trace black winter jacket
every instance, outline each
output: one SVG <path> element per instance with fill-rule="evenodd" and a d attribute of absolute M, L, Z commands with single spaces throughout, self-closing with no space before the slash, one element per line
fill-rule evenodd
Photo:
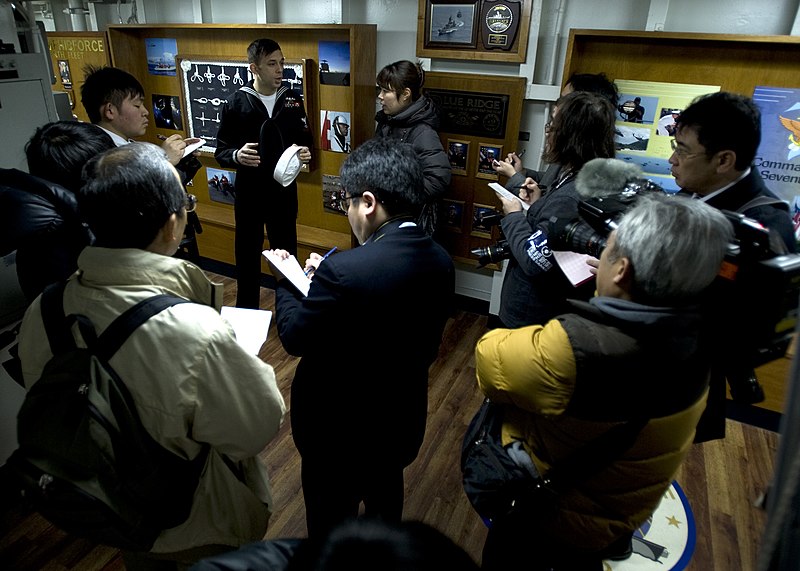
<path fill-rule="evenodd" d="M 439 125 L 438 112 L 433 102 L 425 96 L 421 97 L 395 116 L 390 116 L 381 111 L 376 114 L 376 137 L 386 137 L 410 144 L 423 167 L 424 177 L 424 190 L 427 196 L 424 201 L 431 210 L 449 187 L 452 175 L 449 160 L 444 150 L 437 132 Z M 423 223 L 423 228 L 428 234 L 432 234 L 432 228 Z M 435 209 L 428 214 L 433 214 L 435 222 Z"/>
<path fill-rule="evenodd" d="M 64 187 L 15 169 L 0 169 L 0 255 L 5 255 L 16 250 L 17 273 L 20 285 L 26 297 L 30 302 L 42 292 L 46 285 L 65 279 L 77 270 L 77 258 L 81 251 L 93 241 L 92 234 L 79 218 L 75 195 Z"/>

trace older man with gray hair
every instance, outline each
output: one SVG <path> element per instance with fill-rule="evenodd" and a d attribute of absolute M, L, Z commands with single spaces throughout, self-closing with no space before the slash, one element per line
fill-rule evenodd
<path fill-rule="evenodd" d="M 632 532 L 652 514 L 692 444 L 696 425 L 704 408 L 708 389 L 709 359 L 702 342 L 699 296 L 716 277 L 733 232 L 724 214 L 699 201 L 659 194 L 644 194 L 620 220 L 600 258 L 597 274 L 597 295 L 589 303 L 573 302 L 573 310 L 542 325 L 490 331 L 479 341 L 475 352 L 478 385 L 491 400 L 504 404 L 503 444 L 519 451 L 533 473 L 551 476 L 550 470 L 561 467 L 556 508 L 551 514 L 519 501 L 510 514 L 494 520 L 484 548 L 483 569 L 602 569 L 603 558 L 623 558 L 629 554 Z"/>

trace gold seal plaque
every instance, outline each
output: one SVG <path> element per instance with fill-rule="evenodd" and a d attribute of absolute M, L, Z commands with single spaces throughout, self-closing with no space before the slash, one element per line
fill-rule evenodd
<path fill-rule="evenodd" d="M 482 42 L 485 49 L 497 49 L 509 51 L 514 43 L 520 23 L 521 2 L 513 0 L 483 0 L 480 15 Z"/>

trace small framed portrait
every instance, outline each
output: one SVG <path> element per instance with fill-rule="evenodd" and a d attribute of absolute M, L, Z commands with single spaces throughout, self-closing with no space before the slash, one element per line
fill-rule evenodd
<path fill-rule="evenodd" d="M 477 9 L 478 1 L 427 0 L 425 14 L 425 47 L 441 47 L 475 49 L 477 45 L 477 36 L 479 15 Z"/>
<path fill-rule="evenodd" d="M 483 218 L 486 216 L 496 214 L 497 212 L 496 208 L 492 206 L 482 204 L 474 203 L 473 206 L 471 229 L 470 235 L 485 238 L 491 239 L 493 224 L 486 223 Z"/>
<path fill-rule="evenodd" d="M 69 61 L 65 59 L 57 59 L 60 79 L 64 88 L 68 90 L 68 89 L 72 89 L 72 83 L 71 72 L 70 68 Z"/>
<path fill-rule="evenodd" d="M 447 199 L 442 199 L 440 206 L 440 226 L 448 231 L 461 233 L 463 225 L 464 201 L 460 201 Z"/>
<path fill-rule="evenodd" d="M 464 176 L 467 176 L 467 170 L 469 151 L 469 142 L 467 141 L 452 139 L 448 139 L 447 144 L 447 151 L 452 173 Z"/>
<path fill-rule="evenodd" d="M 497 180 L 498 176 L 493 167 L 493 163 L 502 159 L 503 146 L 489 143 L 479 143 L 478 160 L 478 165 L 476 177 L 481 178 Z"/>
<path fill-rule="evenodd" d="M 236 172 L 230 170 L 207 167 L 206 171 L 208 186 L 210 200 L 231 205 L 235 203 L 235 184 Z"/>
<path fill-rule="evenodd" d="M 322 193 L 323 209 L 325 212 L 342 215 L 346 215 L 346 211 L 341 208 L 341 201 L 345 196 L 345 192 L 341 185 L 339 176 L 334 175 L 322 174 Z"/>

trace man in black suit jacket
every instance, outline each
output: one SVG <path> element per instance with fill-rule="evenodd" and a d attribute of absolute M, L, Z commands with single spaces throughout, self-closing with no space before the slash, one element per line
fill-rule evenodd
<path fill-rule="evenodd" d="M 777 253 L 796 252 L 796 242 L 792 220 L 788 212 L 788 206 L 766 187 L 759 173 L 752 165 L 761 137 L 760 110 L 750 98 L 729 92 L 719 92 L 698 97 L 677 118 L 672 157 L 668 160 L 672 166 L 672 173 L 682 191 L 692 193 L 715 208 L 741 213 L 758 221 L 770 231 L 773 250 Z M 759 402 L 764 396 L 748 356 L 747 331 L 738 331 L 736 319 L 739 307 L 728 307 L 718 319 L 718 332 L 715 338 L 719 357 L 713 370 L 707 410 L 697 430 L 697 442 L 723 437 L 725 432 L 725 377 L 730 385 L 733 398 L 743 402 Z M 729 323 L 723 323 L 727 316 L 733 320 Z"/>
<path fill-rule="evenodd" d="M 291 388 L 291 420 L 294 440 L 302 459 L 301 473 L 309 537 L 323 537 L 326 531 L 345 518 L 357 516 L 362 500 L 367 514 L 395 522 L 401 520 L 404 494 L 403 469 L 415 459 L 424 436 L 427 413 L 428 368 L 436 357 L 454 293 L 454 267 L 449 254 L 413 223 L 424 193 L 422 170 L 410 146 L 379 137 L 365 143 L 351 153 L 341 168 L 342 204 L 360 246 L 324 259 L 313 253 L 305 266 L 313 278 L 307 297 L 303 297 L 287 280 L 279 280 L 276 292 L 276 323 L 282 343 L 289 354 L 301 356 Z"/>

